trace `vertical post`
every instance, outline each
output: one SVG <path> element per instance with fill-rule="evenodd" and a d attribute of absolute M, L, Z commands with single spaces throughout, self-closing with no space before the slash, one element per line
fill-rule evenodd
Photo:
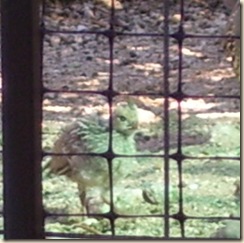
<path fill-rule="evenodd" d="M 170 94 L 169 87 L 169 0 L 165 0 L 167 1 L 164 1 L 164 36 L 163 40 L 164 46 L 163 45 L 164 58 L 163 62 L 164 68 L 163 67 L 164 76 L 164 80 L 163 78 L 164 84 L 164 119 L 164 215 L 165 213 L 164 222 L 164 236 L 167 240 L 169 237 L 170 229 L 169 214 L 169 178 L 170 180 L 169 171 L 169 150 L 170 146 L 169 141 L 170 141 L 169 130 L 169 92 Z"/>
<path fill-rule="evenodd" d="M 42 99 L 40 37 L 39 18 L 39 1 L 33 0 L 2 0 L 2 14 L 1 18 L 2 36 L 2 65 L 3 87 L 3 171 L 4 193 L 4 237 L 6 240 L 15 239 L 44 239 L 43 226 L 42 197 L 41 186 L 41 105 Z"/>

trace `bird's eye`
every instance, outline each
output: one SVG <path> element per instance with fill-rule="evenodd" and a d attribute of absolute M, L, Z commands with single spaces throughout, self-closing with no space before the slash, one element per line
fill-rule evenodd
<path fill-rule="evenodd" d="M 118 117 L 120 121 L 125 121 L 126 119 L 126 117 L 122 116 L 120 116 Z"/>

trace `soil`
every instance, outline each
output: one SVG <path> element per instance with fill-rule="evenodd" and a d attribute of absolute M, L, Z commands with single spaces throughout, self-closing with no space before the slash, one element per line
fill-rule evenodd
<path fill-rule="evenodd" d="M 164 34 L 164 3 L 159 1 L 152 3 L 145 1 L 115 1 L 114 30 L 119 33 L 113 40 L 113 46 L 109 46 L 109 40 L 106 35 L 97 33 L 108 29 L 110 21 L 110 1 L 102 0 L 98 1 L 76 1 L 71 4 L 47 4 L 44 17 L 44 26 L 49 31 L 44 38 L 43 82 L 48 91 L 44 97 L 44 121 L 59 121 L 65 123 L 72 121 L 88 112 L 97 111 L 108 113 L 107 99 L 103 95 L 87 93 L 83 91 L 104 91 L 112 84 L 114 90 L 120 94 L 113 99 L 114 103 L 127 98 L 122 94 L 132 93 L 137 95 L 133 97 L 140 110 L 140 123 L 142 127 L 150 127 L 152 138 L 148 139 L 148 136 L 138 137 L 139 149 L 141 150 L 153 148 L 157 150 L 158 144 L 162 144 L 163 137 L 158 135 L 162 133 L 162 125 L 164 118 L 163 98 L 164 88 L 164 41 L 162 36 L 145 36 L 139 34 L 148 33 Z M 222 40 L 217 35 L 223 35 L 228 21 L 228 11 L 220 1 L 196 1 L 184 2 L 184 15 L 182 19 L 185 33 L 190 35 L 209 36 L 210 37 L 184 38 L 182 50 L 182 62 L 180 62 L 179 45 L 175 38 L 169 38 L 169 73 L 168 82 L 170 95 L 169 104 L 169 110 L 175 112 L 178 105 L 177 99 L 181 96 L 175 96 L 180 90 L 187 96 L 181 101 L 182 118 L 203 113 L 209 116 L 215 113 L 225 113 L 238 112 L 240 106 L 238 97 L 240 93 L 240 84 L 235 76 L 230 62 L 223 49 Z M 180 14 L 180 5 L 173 1 L 169 1 L 169 32 L 172 34 L 178 32 L 181 19 Z M 185 144 L 200 144 L 210 138 L 209 134 L 203 137 L 197 133 L 183 137 Z M 175 145 L 177 138 L 176 129 L 171 134 L 171 145 Z M 178 116 L 174 114 L 171 118 L 170 123 L 177 123 Z M 73 33 L 77 31 L 91 31 L 92 33 L 83 34 Z M 110 74 L 110 59 L 113 59 L 113 68 Z M 194 118 L 194 124 L 201 126 L 201 119 L 197 123 Z M 220 96 L 230 96 L 228 99 Z M 113 48 L 112 55 L 109 48 Z M 68 91 L 63 93 L 58 91 Z"/>
<path fill-rule="evenodd" d="M 163 98 L 155 94 L 164 92 L 164 43 L 162 37 L 140 36 L 143 33 L 163 33 L 163 18 L 164 2 L 157 1 L 152 4 L 147 1 L 116 1 L 115 7 L 114 28 L 120 34 L 114 38 L 113 49 L 113 69 L 112 78 L 110 74 L 110 48 L 108 38 L 102 34 L 75 34 L 74 31 L 105 31 L 109 26 L 110 13 L 108 0 L 100 1 L 78 1 L 70 5 L 48 4 L 44 18 L 45 28 L 54 32 L 45 35 L 44 45 L 43 79 L 46 88 L 51 90 L 74 91 L 88 90 L 101 91 L 108 88 L 109 80 L 112 79 L 114 90 L 122 94 L 127 93 L 140 93 L 145 95 L 136 96 L 135 100 L 140 108 L 150 111 L 157 115 L 162 115 Z M 183 43 L 181 73 L 179 71 L 179 55 L 178 44 L 175 39 L 170 38 L 169 45 L 169 89 L 171 94 L 175 93 L 181 87 L 185 94 L 191 96 L 199 96 L 212 95 L 214 97 L 206 99 L 190 97 L 184 100 L 183 112 L 230 112 L 239 111 L 239 99 L 213 98 L 217 96 L 231 95 L 230 96 L 240 95 L 239 83 L 236 78 L 221 45 L 221 40 L 217 36 L 223 34 L 228 21 L 228 15 L 223 5 L 219 4 L 213 8 L 214 4 L 210 4 L 206 1 L 196 1 L 184 2 L 184 15 L 183 19 L 184 29 L 187 34 L 212 36 L 212 38 L 203 37 L 195 38 L 186 38 Z M 88 109 L 103 109 L 106 101 L 103 96 L 80 93 L 64 93 L 52 92 L 45 95 L 44 104 L 44 115 L 47 120 L 51 119 L 65 121 L 77 116 Z M 180 21 L 180 5 L 170 0 L 169 17 L 169 30 L 171 34 L 177 32 Z M 170 108 L 174 109 L 177 105 L 176 99 L 170 99 Z M 59 33 L 59 31 L 71 31 L 69 34 Z M 181 76 L 181 84 L 179 80 L 179 72 Z M 139 36 L 132 36 L 133 32 Z M 150 93 L 155 95 L 146 95 Z"/>

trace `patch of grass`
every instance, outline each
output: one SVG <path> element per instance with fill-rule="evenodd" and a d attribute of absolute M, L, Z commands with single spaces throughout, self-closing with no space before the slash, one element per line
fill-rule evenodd
<path fill-rule="evenodd" d="M 151 215 L 151 217 L 125 218 L 118 218 L 115 223 L 115 230 L 117 235 L 160 236 L 164 236 L 163 226 L 165 220 L 156 216 L 164 213 L 164 158 L 140 158 L 137 166 L 133 172 L 121 183 L 114 188 L 114 204 L 120 211 L 121 215 Z M 233 184 L 236 179 L 240 177 L 240 162 L 235 160 L 228 159 L 224 160 L 211 160 L 207 159 L 184 160 L 182 163 L 183 175 L 182 173 L 183 185 L 183 203 L 184 213 L 189 216 L 210 217 L 227 217 L 231 214 L 237 215 L 240 210 L 240 205 L 233 195 L 235 188 Z M 226 119 L 221 121 L 218 120 L 206 121 L 206 131 L 211 134 L 211 138 L 203 144 L 199 145 L 184 146 L 182 152 L 187 155 L 200 157 L 233 156 L 240 156 L 240 128 L 238 120 L 229 122 Z M 48 211 L 55 212 L 81 213 L 81 208 L 76 185 L 64 177 L 58 177 L 50 175 L 44 179 L 43 183 L 44 187 L 43 193 L 45 206 Z M 111 227 L 107 220 L 100 220 L 89 218 L 66 217 L 66 221 L 60 217 L 56 217 L 58 218 L 46 221 L 46 229 L 50 231 L 61 232 L 92 234 L 90 231 L 78 226 L 80 223 L 85 224 L 103 234 L 111 234 Z M 221 222 L 211 222 L 207 220 L 187 220 L 185 223 L 185 235 L 189 237 L 208 237 L 217 229 L 223 225 Z M 170 193 L 169 197 L 170 201 L 170 214 L 177 214 L 179 210 L 179 199 L 180 191 L 179 187 L 178 168 L 176 161 L 170 159 Z M 43 144 L 45 148 L 50 149 L 57 134 L 60 127 L 54 123 L 43 128 L 45 132 Z M 180 223 L 176 220 L 170 219 L 170 237 L 181 237 Z M 200 135 L 202 125 L 197 121 L 197 125 L 188 121 L 188 133 L 195 134 L 195 128 Z M 155 200 L 155 204 L 145 201 L 142 195 L 144 190 L 148 191 L 153 200 Z M 123 166 L 130 166 L 128 162 Z"/>

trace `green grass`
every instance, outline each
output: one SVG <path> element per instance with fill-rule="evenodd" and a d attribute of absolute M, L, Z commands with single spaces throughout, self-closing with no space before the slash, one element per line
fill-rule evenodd
<path fill-rule="evenodd" d="M 164 213 L 164 160 L 161 158 L 144 158 L 139 161 L 139 165 L 127 179 L 115 186 L 114 190 L 115 196 L 114 204 L 122 215 L 142 215 L 153 215 L 156 217 L 144 218 L 118 218 L 115 223 L 115 232 L 119 235 L 156 236 L 164 236 L 164 222 L 162 218 L 157 218 L 156 215 Z M 235 188 L 233 182 L 240 177 L 240 161 L 232 160 L 187 159 L 182 162 L 183 198 L 183 204 L 184 212 L 187 216 L 222 217 L 228 217 L 230 214 L 239 215 L 240 207 L 239 201 L 233 195 Z M 183 147 L 183 153 L 190 156 L 228 156 L 235 157 L 240 155 L 240 133 L 239 120 L 231 118 L 230 120 L 226 119 L 205 120 L 210 139 L 203 144 Z M 77 189 L 75 184 L 64 177 L 58 177 L 44 174 L 43 186 L 44 204 L 47 211 L 58 213 L 81 213 L 81 208 L 79 202 Z M 92 234 L 94 230 L 102 234 L 111 234 L 111 228 L 108 220 L 105 219 L 101 220 L 91 218 L 71 217 L 57 217 L 55 219 L 49 218 L 46 219 L 46 230 L 57 232 Z M 197 220 L 186 220 L 185 225 L 185 236 L 190 237 L 208 237 L 220 227 L 223 225 L 222 221 Z M 170 203 L 170 214 L 174 214 L 178 213 L 179 207 L 179 186 L 178 167 L 176 161 L 170 159 L 170 183 L 169 187 L 170 191 L 169 197 Z M 44 126 L 44 132 L 48 134 L 43 136 L 43 148 L 50 149 L 61 125 L 54 122 L 50 122 Z M 178 220 L 170 219 L 170 237 L 181 237 L 180 226 Z M 145 201 L 142 195 L 142 191 L 147 191 L 155 204 L 152 204 Z M 189 122 L 189 127 L 188 132 L 196 133 L 197 128 L 196 125 L 191 127 Z M 109 209 L 106 204 L 104 212 Z M 130 166 L 129 162 L 123 166 Z"/>

